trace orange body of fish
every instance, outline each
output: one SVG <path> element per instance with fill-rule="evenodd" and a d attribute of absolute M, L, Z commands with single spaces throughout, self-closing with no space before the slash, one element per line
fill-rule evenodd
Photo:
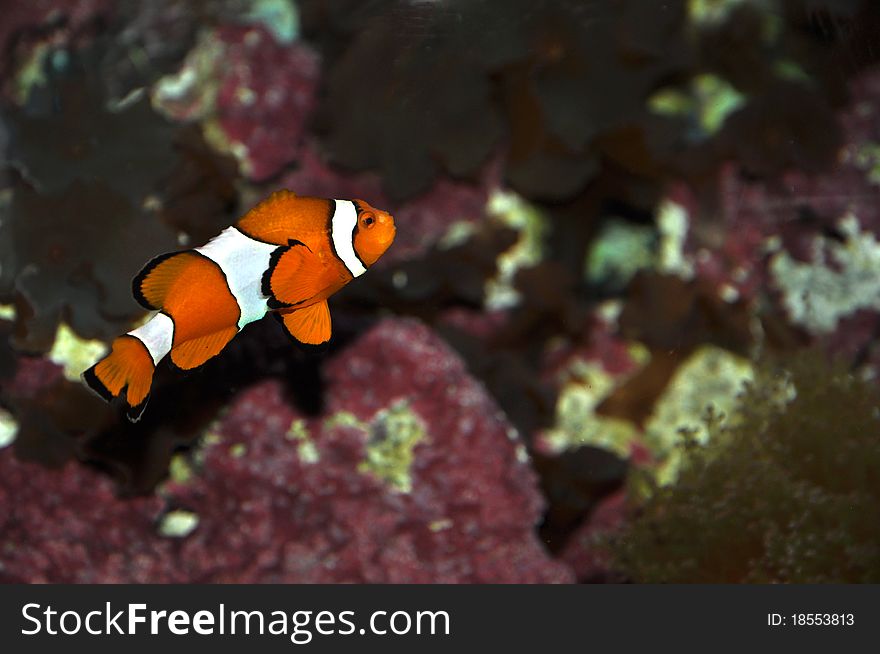
<path fill-rule="evenodd" d="M 146 308 L 157 312 L 147 323 L 113 340 L 111 352 L 82 375 L 85 383 L 108 401 L 123 395 L 131 420 L 139 419 L 148 398 L 156 365 L 166 356 L 180 369 L 194 369 L 218 354 L 243 327 L 269 313 L 277 317 L 289 335 L 303 345 L 319 346 L 331 338 L 331 322 L 327 298 L 358 276 L 379 259 L 392 243 L 397 231 L 392 216 L 359 200 L 339 200 L 298 196 L 289 191 L 278 191 L 249 211 L 238 222 L 201 247 L 159 256 L 150 261 L 132 282 L 135 298 Z"/>

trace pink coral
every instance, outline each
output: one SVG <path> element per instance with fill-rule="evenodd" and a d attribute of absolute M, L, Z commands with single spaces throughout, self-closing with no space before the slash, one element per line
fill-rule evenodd
<path fill-rule="evenodd" d="M 29 0 L 25 2 L 4 3 L 3 19 L 0 23 L 0 48 L 7 53 L 12 41 L 20 31 L 32 29 L 58 19 L 65 19 L 70 27 L 74 29 L 85 24 L 96 16 L 105 12 L 113 3 L 108 0 Z"/>
<path fill-rule="evenodd" d="M 287 46 L 277 43 L 265 29 L 257 27 L 223 26 L 216 34 L 224 44 L 222 68 L 219 72 L 218 116 L 220 124 L 230 141 L 240 144 L 246 149 L 247 175 L 255 181 L 263 181 L 275 175 L 286 165 L 295 160 L 300 150 L 303 132 L 314 105 L 319 71 L 319 59 L 314 51 L 302 44 Z"/>
<path fill-rule="evenodd" d="M 288 404 L 279 381 L 265 381 L 241 393 L 196 458 L 201 461 L 191 479 L 167 483 L 159 496 L 128 500 L 113 496 L 109 480 L 79 465 L 69 465 L 58 473 L 16 461 L 8 449 L 0 452 L 0 558 L 4 578 L 14 581 L 455 582 L 571 582 L 569 568 L 550 559 L 532 531 L 543 509 L 533 472 L 518 456 L 512 429 L 480 384 L 470 379 L 461 360 L 425 327 L 413 321 L 386 320 L 326 364 L 325 372 L 327 405 L 322 416 L 306 417 Z M 393 407 L 404 407 L 424 429 L 412 448 L 408 492 L 363 465 L 369 449 L 392 429 L 378 417 Z M 198 515 L 198 526 L 191 534 L 175 539 L 157 533 L 163 513 L 179 508 Z M 300 435 L 292 438 L 288 429 L 299 419 Z M 314 448 L 312 456 L 301 455 L 305 442 Z"/>
<path fill-rule="evenodd" d="M 607 546 L 603 546 L 601 541 L 620 530 L 629 518 L 625 491 L 619 490 L 601 500 L 589 517 L 569 538 L 559 558 L 570 565 L 580 582 L 599 581 L 616 581 Z"/>
<path fill-rule="evenodd" d="M 454 222 L 475 222 L 483 219 L 491 191 L 500 184 L 500 165 L 496 160 L 481 169 L 477 184 L 440 178 L 426 191 L 404 202 L 392 202 L 381 189 L 381 178 L 373 173 L 350 173 L 331 166 L 315 143 L 311 142 L 301 151 L 297 169 L 283 176 L 281 186 L 303 194 L 330 197 L 362 198 L 377 206 L 381 206 L 392 212 L 399 227 L 394 246 L 382 259 L 380 265 L 419 257 L 440 240 Z"/>

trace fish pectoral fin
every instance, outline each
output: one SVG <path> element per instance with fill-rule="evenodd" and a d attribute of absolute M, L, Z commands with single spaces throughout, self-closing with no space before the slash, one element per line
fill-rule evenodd
<path fill-rule="evenodd" d="M 269 298 L 269 306 L 276 309 L 294 306 L 312 298 L 324 289 L 327 284 L 327 268 L 323 261 L 304 244 L 292 239 L 287 246 L 282 246 L 275 250 L 271 257 L 269 266 L 262 279 L 262 290 L 264 295 Z"/>
<path fill-rule="evenodd" d="M 180 369 L 187 370 L 198 367 L 221 352 L 238 332 L 237 326 L 230 326 L 204 336 L 190 339 L 174 345 L 169 353 L 172 363 Z"/>
<path fill-rule="evenodd" d="M 301 344 L 311 346 L 319 346 L 328 342 L 331 338 L 332 328 L 328 302 L 326 300 L 301 309 L 297 309 L 286 313 L 278 313 L 274 314 L 281 322 L 288 335 Z"/>

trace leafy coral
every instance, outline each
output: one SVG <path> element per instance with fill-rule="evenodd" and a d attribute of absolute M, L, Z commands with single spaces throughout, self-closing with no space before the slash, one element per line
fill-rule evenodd
<path fill-rule="evenodd" d="M 880 392 L 875 381 L 865 381 L 840 366 L 829 365 L 816 354 L 797 358 L 781 372 L 763 369 L 741 400 L 727 427 L 719 428 L 705 447 L 687 438 L 683 446 L 685 463 L 677 484 L 657 490 L 632 523 L 611 541 L 618 566 L 633 580 L 643 582 L 869 582 L 880 581 L 880 523 L 876 520 L 880 501 L 880 418 Z"/>
<path fill-rule="evenodd" d="M 189 243 L 204 243 L 237 219 L 239 208 L 237 182 L 238 166 L 233 156 L 223 156 L 211 148 L 197 128 L 185 127 L 175 137 L 174 146 L 175 152 L 178 156 L 173 172 L 164 184 L 159 214 L 162 221 L 187 238 Z"/>
<path fill-rule="evenodd" d="M 389 191 L 396 196 L 408 196 L 425 189 L 436 174 L 444 170 L 456 176 L 473 174 L 507 130 L 510 136 L 507 174 L 514 186 L 532 196 L 559 198 L 574 194 L 598 171 L 598 152 L 592 141 L 602 132 L 638 119 L 645 99 L 658 80 L 680 69 L 687 52 L 680 35 L 683 14 L 680 0 L 661 10 L 645 3 L 589 4 L 574 1 L 540 2 L 518 0 L 502 3 L 453 2 L 438 11 L 417 5 L 381 12 L 382 2 L 371 3 L 371 11 L 361 10 L 361 27 L 354 34 L 350 20 L 317 2 L 305 3 L 306 21 L 313 31 L 329 31 L 327 23 L 345 26 L 339 30 L 350 43 L 324 46 L 333 61 L 323 114 L 328 146 L 337 161 L 355 168 L 376 167 L 383 171 Z M 362 61 L 383 63 L 372 76 L 363 75 Z M 651 19 L 632 20 L 637 12 L 651 12 Z"/>
<path fill-rule="evenodd" d="M 17 358 L 9 343 L 13 325 L 11 321 L 0 318 L 0 380 L 4 380 L 12 377 L 15 373 Z"/>
<path fill-rule="evenodd" d="M 375 167 L 385 172 L 389 190 L 395 196 L 407 196 L 426 189 L 441 167 L 457 175 L 475 173 L 501 135 L 501 126 L 496 109 L 492 106 L 487 68 L 479 58 L 482 48 L 475 52 L 465 32 L 449 29 L 453 13 L 428 14 L 416 7 L 404 8 L 371 18 L 352 40 L 350 47 L 330 72 L 325 117 L 331 127 L 328 144 L 338 161 L 350 167 L 360 168 Z M 363 75 L 363 61 L 377 63 L 372 75 Z"/>
<path fill-rule="evenodd" d="M 172 138 L 175 128 L 151 110 L 148 101 L 143 97 L 112 111 L 106 83 L 100 76 L 99 63 L 109 44 L 100 42 L 87 49 L 78 51 L 54 50 L 45 60 L 45 84 L 33 86 L 22 109 L 5 111 L 4 120 L 9 122 L 10 143 L 7 158 L 36 189 L 49 193 L 62 191 L 77 179 L 85 182 L 101 179 L 115 191 L 139 202 L 156 189 L 158 181 L 170 172 L 173 165 Z"/>
<path fill-rule="evenodd" d="M 64 318 L 79 335 L 88 338 L 111 338 L 142 313 L 131 298 L 130 280 L 143 261 L 160 252 L 174 247 L 176 239 L 149 214 L 138 210 L 123 196 L 101 182 L 84 182 L 77 180 L 64 190 L 44 195 L 22 184 L 16 188 L 7 219 L 0 226 L 0 297 L 13 299 L 27 309 L 18 313 L 20 332 L 17 344 L 31 350 L 44 350 L 50 346 L 60 320 Z"/>
<path fill-rule="evenodd" d="M 124 330 L 141 312 L 130 296 L 130 279 L 141 264 L 156 254 L 176 248 L 179 238 L 205 240 L 234 220 L 237 201 L 235 162 L 222 158 L 207 147 L 197 129 L 173 125 L 153 111 L 143 94 L 134 94 L 121 104 L 113 101 L 105 64 L 116 42 L 111 38 L 101 38 L 78 50 L 54 49 L 43 58 L 44 77 L 30 90 L 22 107 L 7 106 L 1 114 L 10 137 L 3 156 L 12 174 L 0 224 L 0 299 L 19 304 L 15 343 L 29 350 L 47 350 L 62 318 L 82 337 L 107 339 Z"/>
<path fill-rule="evenodd" d="M 331 156 L 346 167 L 380 169 L 391 196 L 407 197 L 426 189 L 436 174 L 469 175 L 500 142 L 505 148 L 505 178 L 530 200 L 571 200 L 616 164 L 632 174 L 662 177 L 670 169 L 686 171 L 695 161 L 709 167 L 733 156 L 756 174 L 772 175 L 795 163 L 814 170 L 830 164 L 840 137 L 831 109 L 846 102 L 846 76 L 877 57 L 866 42 L 880 15 L 865 3 L 842 11 L 838 2 L 735 3 L 719 12 L 695 1 L 586 3 L 575 0 L 515 0 L 492 3 L 415 3 L 403 6 L 380 0 L 353 7 L 351 3 L 303 0 L 305 36 L 320 43 L 330 75 L 320 121 Z M 694 92 L 704 106 L 685 115 L 652 115 L 650 100 L 662 89 L 666 97 L 686 98 Z M 726 92 L 705 95 L 699 86 L 707 79 Z M 364 75 L 363 61 L 378 64 L 372 74 Z"/>

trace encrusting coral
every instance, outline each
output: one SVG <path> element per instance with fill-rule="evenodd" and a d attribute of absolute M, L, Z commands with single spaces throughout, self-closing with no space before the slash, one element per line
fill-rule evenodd
<path fill-rule="evenodd" d="M 148 498 L 115 497 L 111 481 L 95 471 L 69 461 L 62 470 L 49 470 L 17 459 L 9 449 L 0 450 L 0 581 L 138 582 L 521 582 L 570 582 L 570 571 L 547 555 L 533 531 L 543 509 L 535 475 L 521 453 L 519 438 L 482 386 L 470 378 L 461 360 L 432 331 L 412 320 L 391 319 L 378 323 L 325 367 L 328 402 L 322 415 L 310 416 L 290 405 L 280 380 L 266 379 L 235 396 L 227 412 L 206 434 L 201 445 L 178 458 L 173 477 Z M 73 545 L 70 533 L 83 534 Z"/>

